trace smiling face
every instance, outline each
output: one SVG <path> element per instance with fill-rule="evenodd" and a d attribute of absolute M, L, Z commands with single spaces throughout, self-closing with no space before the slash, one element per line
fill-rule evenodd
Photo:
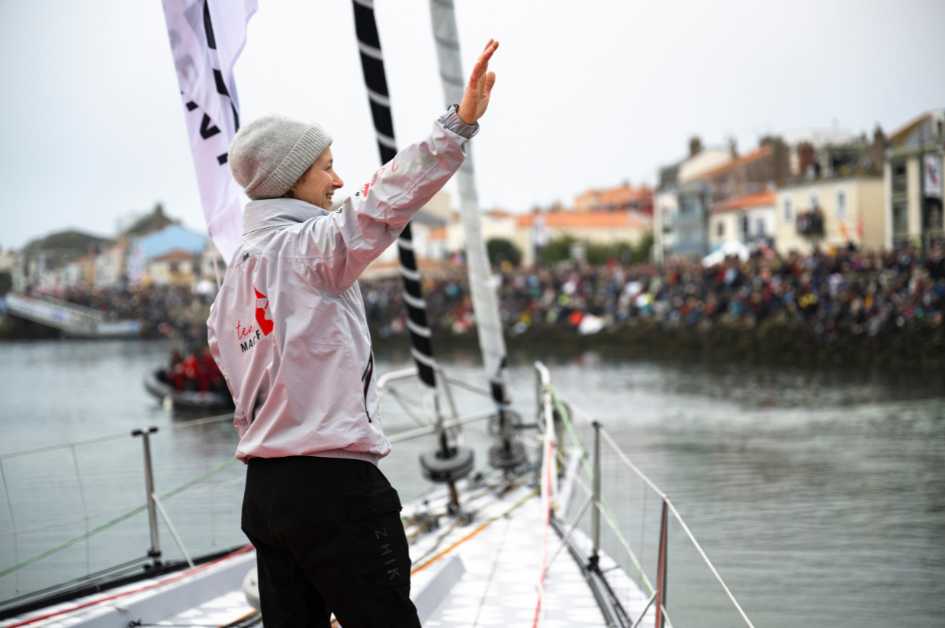
<path fill-rule="evenodd" d="M 343 186 L 343 182 L 333 169 L 333 159 L 330 146 L 316 160 L 291 188 L 290 193 L 293 198 L 305 201 L 327 210 L 331 210 L 333 193 Z"/>

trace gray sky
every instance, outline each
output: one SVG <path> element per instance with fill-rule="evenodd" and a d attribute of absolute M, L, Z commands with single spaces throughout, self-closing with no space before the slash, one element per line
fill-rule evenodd
<path fill-rule="evenodd" d="M 760 134 L 837 127 L 859 133 L 879 122 L 888 132 L 922 111 L 945 106 L 945 3 L 941 0 L 587 1 L 456 0 L 465 71 L 489 36 L 502 42 L 492 65 L 499 78 L 475 145 L 482 206 L 499 206 L 518 211 L 559 199 L 567 203 L 586 187 L 654 181 L 657 167 L 683 156 L 688 135 L 699 133 L 709 145 L 735 136 L 742 151 L 754 146 Z M 19 247 L 31 238 L 69 226 L 111 236 L 120 218 L 147 210 L 158 200 L 189 226 L 205 231 L 161 6 L 159 0 L 0 0 L 0 177 L 1 247 Z M 336 168 L 352 192 L 379 164 L 357 53 L 350 2 L 343 0 L 260 0 L 236 74 L 244 121 L 271 111 L 320 122 L 333 134 Z M 427 0 L 375 0 L 391 93 L 397 139 L 401 147 L 424 136 L 442 106 Z"/>

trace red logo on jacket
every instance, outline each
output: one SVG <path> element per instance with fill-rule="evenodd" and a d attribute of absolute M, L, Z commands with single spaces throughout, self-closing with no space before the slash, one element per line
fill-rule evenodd
<path fill-rule="evenodd" d="M 254 288 L 256 299 L 255 318 L 263 335 L 267 336 L 273 331 L 274 323 L 269 316 L 268 305 L 268 297 Z"/>
<path fill-rule="evenodd" d="M 254 348 L 259 341 L 265 336 L 267 336 L 273 331 L 274 323 L 270 316 L 268 300 L 267 296 L 254 288 L 255 298 L 255 316 L 256 326 L 251 324 L 244 326 L 240 320 L 237 320 L 235 326 L 236 335 L 241 351 L 244 353 Z"/>

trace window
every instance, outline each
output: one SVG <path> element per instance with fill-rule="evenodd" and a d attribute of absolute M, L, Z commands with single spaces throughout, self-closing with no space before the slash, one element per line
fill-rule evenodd
<path fill-rule="evenodd" d="M 814 191 L 810 195 L 810 208 L 815 209 L 819 207 L 819 200 L 817 195 Z"/>
<path fill-rule="evenodd" d="M 943 212 L 941 199 L 926 199 L 924 210 L 924 230 L 928 232 L 934 232 L 939 235 L 943 230 Z"/>
<path fill-rule="evenodd" d="M 766 235 L 765 230 L 765 220 L 759 216 L 756 220 L 756 231 L 755 235 L 759 237 L 763 237 Z"/>
<path fill-rule="evenodd" d="M 893 232 L 895 238 L 902 238 L 907 236 L 908 232 L 908 217 L 906 203 L 903 199 L 893 203 L 892 208 Z"/>
<path fill-rule="evenodd" d="M 724 236 L 724 221 L 720 220 L 717 224 L 717 230 L 716 228 L 717 236 L 720 237 Z"/>
<path fill-rule="evenodd" d="M 892 163 L 890 167 L 892 180 L 891 185 L 893 195 L 907 194 L 907 172 L 905 160 L 899 160 L 899 161 Z"/>
<path fill-rule="evenodd" d="M 792 206 L 790 198 L 784 198 L 784 222 L 791 222 L 793 217 L 792 214 Z"/>
<path fill-rule="evenodd" d="M 837 190 L 837 202 L 836 213 L 838 220 L 846 220 L 846 196 L 844 190 Z"/>

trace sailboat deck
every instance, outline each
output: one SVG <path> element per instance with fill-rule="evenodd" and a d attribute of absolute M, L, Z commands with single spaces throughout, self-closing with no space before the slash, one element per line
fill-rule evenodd
<path fill-rule="evenodd" d="M 548 628 L 603 626 L 608 625 L 579 565 L 553 529 L 547 525 L 538 493 L 520 479 L 517 484 L 506 486 L 501 482 L 470 484 L 460 482 L 463 509 L 473 515 L 467 520 L 445 516 L 447 496 L 445 488 L 406 506 L 403 512 L 413 561 L 412 594 L 425 628 L 463 628 L 497 626 L 542 626 Z M 127 625 L 128 621 L 149 616 L 163 625 L 184 626 L 241 625 L 254 614 L 241 588 L 243 577 L 256 561 L 252 551 L 240 551 L 220 563 L 124 587 L 16 618 L 21 621 L 49 617 L 42 625 L 56 626 L 101 625 Z M 643 593 L 607 555 L 601 554 L 601 567 L 628 614 L 635 620 L 647 605 Z M 580 531 L 574 531 L 572 539 L 579 556 L 589 555 L 590 543 Z M 423 519 L 430 520 L 429 513 L 439 513 L 439 527 L 421 529 Z M 648 610 L 639 626 L 653 628 L 653 609 Z M 543 565 L 548 565 L 543 584 L 539 585 Z M 201 588 L 211 595 L 199 595 Z"/>
<path fill-rule="evenodd" d="M 557 628 L 608 625 L 578 565 L 553 529 L 546 525 L 539 497 L 531 487 L 519 486 L 499 494 L 493 491 L 478 495 L 473 488 L 463 507 L 476 512 L 470 524 L 429 532 L 411 543 L 411 555 L 415 562 L 412 590 L 421 597 L 441 571 L 451 570 L 455 573 L 441 589 L 446 589 L 432 612 L 422 621 L 425 627 L 463 628 L 497 626 L 539 626 Z M 646 605 L 646 597 L 620 569 L 615 569 L 607 574 L 625 607 L 634 619 Z M 575 541 L 578 546 L 590 549 L 585 537 L 576 531 Z M 601 556 L 602 569 L 610 569 L 616 565 L 607 556 Z M 548 564 L 541 595 L 539 582 L 543 564 Z M 639 626 L 654 626 L 651 610 Z"/>

